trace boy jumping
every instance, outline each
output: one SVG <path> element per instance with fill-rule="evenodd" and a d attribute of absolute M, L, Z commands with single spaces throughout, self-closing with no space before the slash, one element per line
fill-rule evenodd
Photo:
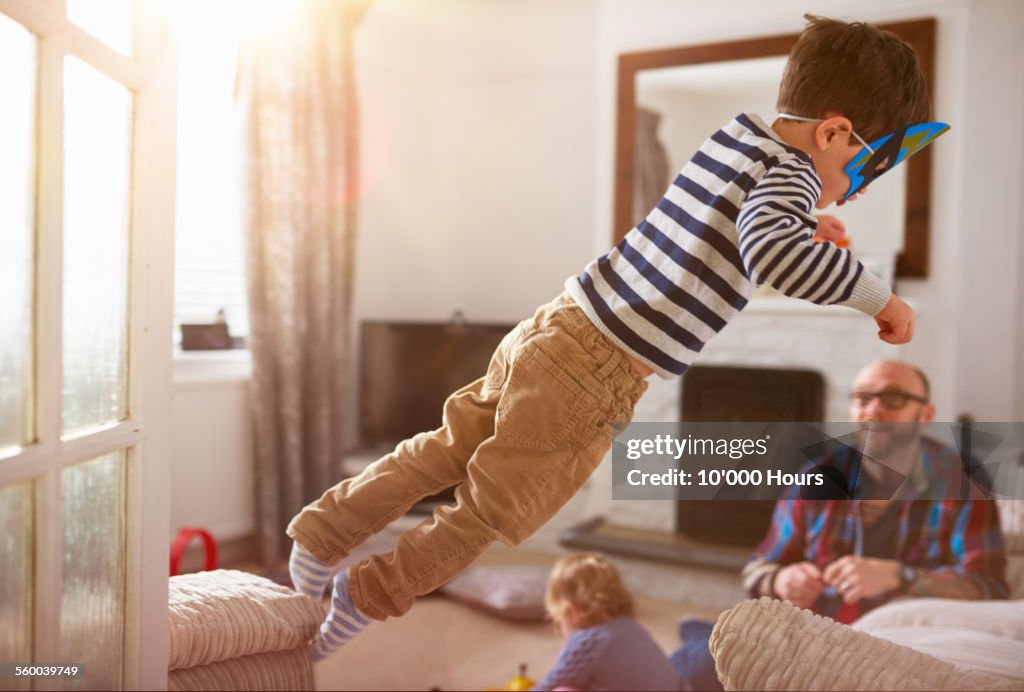
<path fill-rule="evenodd" d="M 402 535 L 392 554 L 374 556 L 333 576 L 332 607 L 310 651 L 315 661 L 339 647 L 370 622 L 405 613 L 416 598 L 448 582 L 495 541 L 517 545 L 549 520 L 586 481 L 612 444 L 614 425 L 629 422 L 651 372 L 665 378 L 681 375 L 708 341 L 742 310 L 759 284 L 768 284 L 784 294 L 823 305 L 847 305 L 876 318 L 880 339 L 896 345 L 912 339 L 914 312 L 847 250 L 814 239 L 817 223 L 813 210 L 852 200 L 875 175 L 895 162 L 879 159 L 866 143 L 929 117 L 924 79 L 912 49 L 894 35 L 862 23 L 847 23 L 808 15 L 809 23 L 790 53 L 776 105 L 781 115 L 770 124 L 755 114 L 741 114 L 709 137 L 680 172 L 658 205 L 609 252 L 566 281 L 564 292 L 510 332 L 496 350 L 485 376 L 453 393 L 444 406 L 442 427 L 407 440 L 359 474 L 332 487 L 291 521 L 287 534 L 295 540 L 290 565 L 295 587 L 319 600 L 337 562 L 424 497 L 455 485 L 455 505 L 438 507 L 431 518 Z M 850 167 L 860 153 L 871 167 L 854 175 Z"/>

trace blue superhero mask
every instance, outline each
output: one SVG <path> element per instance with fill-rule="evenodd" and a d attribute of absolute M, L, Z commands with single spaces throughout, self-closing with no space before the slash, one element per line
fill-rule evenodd
<path fill-rule="evenodd" d="M 860 191 L 880 176 L 928 145 L 949 129 L 949 124 L 938 122 L 929 122 L 913 125 L 906 125 L 870 143 L 864 143 L 863 149 L 843 168 L 850 181 L 850 188 L 842 199 L 845 200 Z"/>

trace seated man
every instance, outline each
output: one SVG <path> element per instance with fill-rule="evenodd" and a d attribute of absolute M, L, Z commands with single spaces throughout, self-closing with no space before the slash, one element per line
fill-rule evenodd
<path fill-rule="evenodd" d="M 871 429 L 863 456 L 856 454 L 862 477 L 851 500 L 808 500 L 793 487 L 777 502 L 769 531 L 742 572 L 743 583 L 751 597 L 769 596 L 786 600 L 846 624 L 896 596 L 978 599 L 1006 598 L 1005 555 L 996 505 L 992 501 L 951 499 L 955 493 L 935 485 L 948 482 L 950 469 L 961 470 L 961 460 L 957 451 L 920 435 L 921 429 L 935 418 L 927 379 L 916 367 L 897 361 L 876 361 L 863 368 L 854 380 L 850 406 L 851 421 L 883 425 Z M 691 689 L 721 689 L 708 647 L 711 623 L 687 621 L 679 628 L 685 643 L 672 655 L 673 664 Z M 848 448 L 819 461 L 819 466 L 845 467 L 854 451 Z M 884 458 L 885 464 L 870 461 Z"/>

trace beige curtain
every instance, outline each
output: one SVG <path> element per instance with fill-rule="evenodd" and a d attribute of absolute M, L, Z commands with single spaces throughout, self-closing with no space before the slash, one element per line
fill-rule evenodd
<path fill-rule="evenodd" d="M 348 354 L 358 180 L 357 171 L 358 115 L 354 78 L 352 34 L 371 0 L 305 0 L 273 27 L 243 44 L 239 65 L 237 99 L 243 126 L 245 211 L 248 248 L 248 280 L 253 368 L 252 391 L 256 478 L 256 509 L 261 559 L 267 564 L 284 558 L 291 545 L 284 531 L 291 517 L 340 478 L 343 451 L 342 426 Z"/>

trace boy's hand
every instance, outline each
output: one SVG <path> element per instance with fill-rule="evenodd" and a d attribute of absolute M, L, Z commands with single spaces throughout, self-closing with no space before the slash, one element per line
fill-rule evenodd
<path fill-rule="evenodd" d="M 844 248 L 849 246 L 849 241 L 846 235 L 846 228 L 842 221 L 836 217 L 822 214 L 817 216 L 817 228 L 813 238 L 818 241 L 826 241 L 834 243 L 839 247 Z"/>
<path fill-rule="evenodd" d="M 901 344 L 909 342 L 913 338 L 915 316 L 912 308 L 894 293 L 885 306 L 874 318 L 880 329 L 878 334 L 880 339 L 891 344 Z"/>

